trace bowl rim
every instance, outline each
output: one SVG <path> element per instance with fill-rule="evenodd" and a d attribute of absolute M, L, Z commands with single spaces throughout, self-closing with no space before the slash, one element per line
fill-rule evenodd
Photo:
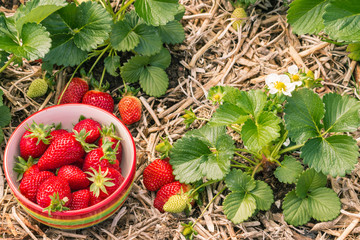
<path fill-rule="evenodd" d="M 43 208 L 26 198 L 15 186 L 13 182 L 11 181 L 6 159 L 8 159 L 8 149 L 9 143 L 11 143 L 15 132 L 16 132 L 24 126 L 26 121 L 42 112 L 51 108 L 55 108 L 71 106 L 79 106 L 91 108 L 98 110 L 111 117 L 122 125 L 130 137 L 131 141 L 132 149 L 134 153 L 134 156 L 131 162 L 130 172 L 116 191 L 114 192 L 108 197 L 102 201 L 92 206 L 83 209 L 75 210 L 70 210 L 62 212 L 51 212 L 52 216 L 74 216 L 86 214 L 99 209 L 109 204 L 115 199 L 117 195 L 124 191 L 126 186 L 132 183 L 136 170 L 136 148 L 134 140 L 129 130 L 124 123 L 122 123 L 120 119 L 113 114 L 101 108 L 91 105 L 79 103 L 71 103 L 69 104 L 53 105 L 36 112 L 32 114 L 20 123 L 12 133 L 5 147 L 4 156 L 3 166 L 4 166 L 5 177 L 14 195 L 19 201 L 37 211 L 42 212 Z"/>

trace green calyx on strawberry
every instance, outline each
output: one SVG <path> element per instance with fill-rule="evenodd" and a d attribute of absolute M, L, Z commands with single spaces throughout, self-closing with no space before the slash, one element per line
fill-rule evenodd
<path fill-rule="evenodd" d="M 118 141 L 116 144 L 114 149 L 112 148 L 113 142 L 110 141 L 106 139 L 102 142 L 102 146 L 101 147 L 103 150 L 104 155 L 99 159 L 100 161 L 104 159 L 106 159 L 110 162 L 108 163 L 114 164 L 116 159 L 116 154 L 118 150 L 120 142 Z"/>
<path fill-rule="evenodd" d="M 115 126 L 112 122 L 109 126 L 103 125 L 100 132 L 102 138 L 108 137 L 112 138 L 116 140 L 120 140 L 122 139 L 118 136 L 117 136 L 115 132 L 116 132 Z"/>
<path fill-rule="evenodd" d="M 51 202 L 49 206 L 43 209 L 43 213 L 44 212 L 48 211 L 48 214 L 51 218 L 51 212 L 53 212 L 60 211 L 58 212 L 69 210 L 69 208 L 65 206 L 69 201 L 69 198 L 67 197 L 63 197 L 65 198 L 60 199 L 59 194 L 60 193 L 56 192 L 51 196 L 49 196 L 51 200 Z"/>
<path fill-rule="evenodd" d="M 38 160 L 37 158 L 35 159 L 31 156 L 29 157 L 27 161 L 23 158 L 20 156 L 17 157 L 18 162 L 16 163 L 14 168 L 13 170 L 18 173 L 17 181 L 20 181 L 23 177 L 24 175 L 25 177 L 27 172 L 32 171 L 31 169 L 33 169 Z"/>
<path fill-rule="evenodd" d="M 49 144 L 49 140 L 48 138 L 50 134 L 51 130 L 54 126 L 53 124 L 50 125 L 38 124 L 34 122 L 25 129 L 31 133 L 27 135 L 26 134 L 25 138 L 37 138 L 37 140 L 36 144 L 37 146 L 40 142 L 41 141 L 45 144 Z"/>
<path fill-rule="evenodd" d="M 73 130 L 74 136 L 77 141 L 81 144 L 85 152 L 89 152 L 97 147 L 95 144 L 91 144 L 86 142 L 86 138 L 91 134 L 91 131 L 87 132 L 86 131 L 85 129 L 81 129 L 81 131 L 79 132 L 75 130 Z"/>
<path fill-rule="evenodd" d="M 93 173 L 89 172 L 85 172 L 92 177 L 88 178 L 91 182 L 93 182 L 90 186 L 90 191 L 97 197 L 99 197 L 101 192 L 108 194 L 107 187 L 111 187 L 115 185 L 112 181 L 113 179 L 107 177 L 109 170 L 109 168 L 108 167 L 104 173 L 101 171 L 101 167 L 99 167 L 99 171 L 97 171 L 93 168 L 90 169 L 94 172 Z"/>
<path fill-rule="evenodd" d="M 184 109 L 185 113 L 183 116 L 180 117 L 184 118 L 184 124 L 185 122 L 187 129 L 197 118 L 195 114 L 191 108 L 188 110 Z"/>

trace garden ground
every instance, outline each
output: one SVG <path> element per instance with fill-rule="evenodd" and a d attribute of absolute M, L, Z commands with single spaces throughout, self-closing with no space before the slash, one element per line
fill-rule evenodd
<path fill-rule="evenodd" d="M 264 88 L 264 76 L 273 73 L 285 73 L 289 65 L 296 64 L 299 68 L 312 70 L 316 76 L 324 79 L 322 87 L 315 90 L 321 95 L 330 92 L 349 94 L 359 99 L 360 67 L 346 56 L 345 47 L 323 42 L 319 36 L 295 36 L 286 22 L 286 5 L 281 1 L 262 1 L 248 9 L 249 17 L 240 31 L 235 31 L 231 26 L 231 13 L 233 9 L 227 0 L 180 0 L 187 9 L 182 21 L 186 34 L 186 40 L 181 45 L 169 46 L 172 57 L 172 64 L 168 70 L 170 78 L 170 87 L 166 94 L 160 98 L 141 96 L 144 113 L 141 121 L 129 127 L 136 143 L 137 151 L 137 169 L 134 186 L 128 199 L 121 209 L 106 221 L 88 229 L 66 232 L 47 227 L 31 219 L 21 208 L 14 198 L 7 184 L 1 168 L 0 169 L 0 236 L 6 239 L 158 239 L 184 239 L 181 233 L 181 222 L 194 221 L 204 207 L 195 207 L 190 217 L 183 215 L 162 214 L 152 206 L 156 194 L 146 191 L 142 183 L 142 173 L 145 167 L 158 156 L 155 147 L 163 137 L 167 136 L 172 143 L 181 137 L 187 130 L 181 117 L 183 110 L 191 107 L 199 117 L 209 118 L 215 108 L 206 98 L 207 89 L 218 84 L 235 86 L 243 90 Z M 199 234 L 194 239 L 336 239 L 358 239 L 360 235 L 360 199 L 360 164 L 351 174 L 343 178 L 329 179 L 329 183 L 342 200 L 342 214 L 332 222 L 320 223 L 314 221 L 299 227 L 290 226 L 284 221 L 279 200 L 287 192 L 281 191 L 285 186 L 279 186 L 272 176 L 268 176 L 267 182 L 273 187 L 276 198 L 270 212 L 260 212 L 245 223 L 234 225 L 224 215 L 222 209 L 222 195 L 214 201 L 195 227 Z M 42 98 L 33 100 L 27 97 L 25 93 L 33 78 L 41 76 L 40 65 L 25 63 L 23 68 L 10 67 L 1 75 L 0 88 L 4 93 L 5 102 L 11 109 L 13 118 L 11 124 L 5 130 L 5 142 L 0 150 L 1 158 L 7 140 L 17 125 L 29 115 L 48 106 L 53 105 L 66 81 L 71 76 L 71 68 L 59 74 L 54 91 Z M 205 204 L 222 188 L 222 183 L 207 188 L 203 198 Z M 110 90 L 114 98 L 118 97 L 118 89 L 122 87 L 122 80 L 112 78 Z M 16 5 L 8 4 L 0 10 L 11 15 Z M 192 129 L 201 127 L 205 122 L 197 121 L 189 127 Z M 354 137 L 359 140 L 360 131 L 356 131 Z"/>

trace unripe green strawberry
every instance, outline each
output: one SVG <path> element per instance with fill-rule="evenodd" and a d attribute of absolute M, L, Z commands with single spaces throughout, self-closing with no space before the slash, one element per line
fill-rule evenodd
<path fill-rule="evenodd" d="M 31 83 L 31 84 L 27 92 L 28 97 L 32 98 L 39 97 L 40 97 L 46 94 L 48 88 L 48 84 L 47 83 L 44 79 L 39 78 L 35 80 Z"/>
<path fill-rule="evenodd" d="M 230 18 L 237 19 L 232 25 L 233 28 L 237 31 L 239 27 L 243 25 L 244 24 L 244 20 L 241 18 L 246 18 L 247 16 L 247 15 L 244 8 L 238 7 L 233 12 Z"/>
<path fill-rule="evenodd" d="M 172 213 L 179 213 L 184 211 L 188 204 L 189 200 L 187 195 L 185 194 L 180 194 L 182 195 L 177 194 L 170 197 L 166 203 L 164 204 L 163 209 L 164 211 Z"/>

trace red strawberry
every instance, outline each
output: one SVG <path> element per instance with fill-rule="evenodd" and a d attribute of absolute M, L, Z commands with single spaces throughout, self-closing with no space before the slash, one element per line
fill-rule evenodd
<path fill-rule="evenodd" d="M 92 206 L 104 200 L 106 198 L 96 197 L 94 193 L 90 191 L 90 201 L 89 206 Z"/>
<path fill-rule="evenodd" d="M 83 168 L 84 158 L 82 158 L 78 160 L 75 162 L 71 164 L 75 166 L 76 166 L 81 169 Z"/>
<path fill-rule="evenodd" d="M 125 124 L 129 125 L 139 121 L 141 117 L 142 109 L 142 105 L 140 100 L 136 97 L 131 95 L 126 95 L 125 93 L 125 95 L 120 101 L 118 105 L 119 112 L 122 120 Z"/>
<path fill-rule="evenodd" d="M 83 129 L 85 129 L 87 133 L 88 132 L 89 132 L 89 136 L 86 137 L 85 142 L 89 143 L 93 143 L 100 137 L 100 133 L 101 125 L 97 121 L 90 119 L 83 119 L 76 124 L 73 129 L 79 132 Z"/>
<path fill-rule="evenodd" d="M 103 126 L 101 132 L 100 131 L 101 137 L 98 143 L 99 147 L 101 147 L 105 141 L 109 141 L 113 143 L 111 147 L 114 150 L 117 144 L 121 139 L 120 137 L 115 134 L 115 128 L 114 124 L 112 124 L 108 127 L 109 126 Z M 122 146 L 120 141 L 116 154 L 116 158 L 121 164 L 122 156 Z"/>
<path fill-rule="evenodd" d="M 124 180 L 124 178 L 119 171 L 116 170 L 112 168 L 103 168 L 99 167 L 99 172 L 92 168 L 91 170 L 94 172 L 87 172 L 91 177 L 88 179 L 93 182 L 90 187 L 90 191 L 94 193 L 95 196 L 104 199 L 109 196 L 114 192 L 115 192 Z"/>
<path fill-rule="evenodd" d="M 146 188 L 150 191 L 156 191 L 166 184 L 170 183 L 175 181 L 175 178 L 173 174 L 173 170 L 171 165 L 169 162 L 169 158 L 165 158 L 167 159 L 157 159 L 148 165 L 145 169 L 143 173 L 143 182 Z"/>
<path fill-rule="evenodd" d="M 77 210 L 85 208 L 89 206 L 91 197 L 90 195 L 90 191 L 87 189 L 83 189 L 72 193 L 72 200 L 70 205 L 69 206 L 70 210 Z"/>
<path fill-rule="evenodd" d="M 154 200 L 154 207 L 158 209 L 159 211 L 163 213 L 164 211 L 163 207 L 170 197 L 174 195 L 188 192 L 190 190 L 190 186 L 181 183 L 177 181 L 175 182 L 169 183 L 165 185 L 157 192 L 156 197 Z"/>
<path fill-rule="evenodd" d="M 38 172 L 40 171 L 37 164 L 36 165 L 37 159 L 34 159 L 30 156 L 28 159 L 28 161 L 25 161 L 22 157 L 18 156 L 18 161 L 15 165 L 14 169 L 13 170 L 18 173 L 18 176 L 17 181 L 20 181 L 21 179 Z"/>
<path fill-rule="evenodd" d="M 47 171 L 43 171 L 36 174 L 34 174 L 22 179 L 22 180 L 19 187 L 20 192 L 27 198 L 31 201 L 34 202 L 36 201 L 36 196 L 38 192 L 38 190 L 41 184 L 49 178 L 54 176 L 55 175 L 51 172 Z"/>
<path fill-rule="evenodd" d="M 83 97 L 85 94 L 89 89 L 88 83 L 84 80 L 80 78 L 73 78 L 70 83 L 68 87 L 65 91 L 64 93 L 60 94 L 59 98 L 61 97 L 60 104 L 73 103 L 79 103 L 81 102 Z"/>
<path fill-rule="evenodd" d="M 30 127 L 28 127 L 23 135 L 20 140 L 20 155 L 26 160 L 31 156 L 34 158 L 40 157 L 45 151 L 49 145 L 49 140 L 48 138 L 52 125 L 37 124 L 33 122 Z"/>
<path fill-rule="evenodd" d="M 57 137 L 62 135 L 68 133 L 68 131 L 64 129 L 54 129 L 56 130 L 52 130 L 50 133 L 50 136 L 52 137 L 49 138 L 50 144 L 56 139 L 54 138 L 58 138 Z"/>
<path fill-rule="evenodd" d="M 87 176 L 81 169 L 76 166 L 72 165 L 66 165 L 61 167 L 58 171 L 57 176 L 61 177 L 67 180 L 72 191 L 83 189 L 87 188 L 90 184 L 90 182 L 87 177 Z"/>
<path fill-rule="evenodd" d="M 72 198 L 71 190 L 68 183 L 65 179 L 55 176 L 48 179 L 41 184 L 39 188 L 38 193 L 36 197 L 37 204 L 44 208 L 48 211 L 49 215 L 54 211 L 59 211 L 68 210 L 68 206 L 70 205 Z"/>
<path fill-rule="evenodd" d="M 82 168 L 84 172 L 89 171 L 90 171 L 90 168 L 98 169 L 100 165 L 104 170 L 105 167 L 109 167 L 114 168 L 119 171 L 119 162 L 116 158 L 116 150 L 113 150 L 111 147 L 113 143 L 108 141 L 105 141 L 102 145 L 102 146 L 91 151 L 85 156 L 85 159 L 83 164 L 83 168 Z M 116 144 L 120 144 L 119 142 Z M 117 147 L 114 148 L 117 149 Z"/>
<path fill-rule="evenodd" d="M 75 134 L 71 133 L 64 134 L 55 139 L 53 142 L 41 157 L 38 162 L 39 170 L 46 170 L 53 169 L 76 162 L 84 156 L 86 151 L 90 151 L 95 145 L 92 145 L 85 143 L 85 138 L 89 135 L 83 130 L 78 133 L 74 130 Z"/>
<path fill-rule="evenodd" d="M 91 105 L 99 107 L 111 113 L 113 113 L 114 109 L 114 101 L 110 94 L 96 90 L 91 90 L 87 92 L 86 93 L 82 99 L 82 103 Z"/>

